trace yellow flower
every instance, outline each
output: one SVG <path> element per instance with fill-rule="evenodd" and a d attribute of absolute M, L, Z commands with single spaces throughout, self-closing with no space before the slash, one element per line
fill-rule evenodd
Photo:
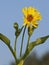
<path fill-rule="evenodd" d="M 28 7 L 23 8 L 22 11 L 24 15 L 23 20 L 24 18 L 24 25 L 23 23 L 24 26 L 27 25 L 27 27 L 32 26 L 36 28 L 38 26 L 38 22 L 37 21 L 41 20 L 41 17 L 40 12 L 39 12 L 34 8 L 30 6 L 31 7 L 26 8 Z"/>

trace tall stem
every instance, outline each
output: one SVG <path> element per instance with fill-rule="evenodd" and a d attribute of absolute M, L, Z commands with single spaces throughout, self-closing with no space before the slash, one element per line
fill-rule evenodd
<path fill-rule="evenodd" d="M 27 57 L 28 53 L 28 49 L 30 38 L 30 36 L 28 36 L 28 39 L 26 49 L 24 56 L 21 58 L 25 59 Z"/>
<path fill-rule="evenodd" d="M 14 49 L 16 55 L 16 46 L 17 38 L 16 36 L 15 40 Z"/>
<path fill-rule="evenodd" d="M 29 42 L 30 40 L 30 36 L 28 36 L 28 40 L 26 48 L 26 52 L 28 49 Z"/>
<path fill-rule="evenodd" d="M 22 39 L 20 51 L 20 58 L 22 54 L 22 52 L 23 42 L 25 33 L 26 27 L 27 26 L 25 26 L 22 37 Z"/>

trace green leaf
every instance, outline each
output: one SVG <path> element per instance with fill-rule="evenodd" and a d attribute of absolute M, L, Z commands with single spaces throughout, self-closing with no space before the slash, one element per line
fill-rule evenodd
<path fill-rule="evenodd" d="M 0 40 L 2 40 L 8 47 L 16 61 L 17 62 L 18 62 L 17 58 L 15 54 L 15 51 L 13 49 L 10 45 L 10 40 L 4 35 L 0 33 Z"/>
<path fill-rule="evenodd" d="M 28 49 L 29 53 L 36 45 L 43 44 L 49 37 L 49 35 L 43 37 L 41 37 L 37 39 L 36 40 L 36 41 L 30 43 Z"/>
<path fill-rule="evenodd" d="M 6 45 L 10 45 L 10 40 L 4 35 L 0 33 L 0 40 L 2 40 Z"/>
<path fill-rule="evenodd" d="M 49 37 L 49 35 L 46 36 L 42 37 L 41 37 L 37 39 L 35 40 L 37 41 L 32 42 L 29 44 L 27 52 L 24 54 L 22 58 L 25 59 L 27 57 L 34 47 L 40 44 L 43 44 Z"/>

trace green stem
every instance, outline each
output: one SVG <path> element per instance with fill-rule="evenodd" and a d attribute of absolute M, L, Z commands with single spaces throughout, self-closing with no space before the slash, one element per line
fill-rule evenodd
<path fill-rule="evenodd" d="M 15 40 L 14 48 L 15 52 L 16 55 L 16 47 L 17 37 L 16 36 Z"/>
<path fill-rule="evenodd" d="M 22 52 L 23 42 L 25 33 L 26 27 L 27 26 L 25 26 L 22 37 L 22 39 L 20 51 L 20 58 L 22 54 Z"/>
<path fill-rule="evenodd" d="M 28 43 L 27 41 L 26 52 L 28 49 L 30 39 L 30 36 L 28 36 Z"/>
<path fill-rule="evenodd" d="M 28 53 L 28 49 L 30 38 L 30 36 L 28 36 L 28 39 L 26 49 L 24 56 L 21 58 L 25 59 L 27 57 Z"/>
<path fill-rule="evenodd" d="M 18 60 L 16 57 L 15 51 L 14 51 L 10 45 L 8 47 L 10 50 L 12 54 L 13 55 L 16 62 L 17 64 Z"/>

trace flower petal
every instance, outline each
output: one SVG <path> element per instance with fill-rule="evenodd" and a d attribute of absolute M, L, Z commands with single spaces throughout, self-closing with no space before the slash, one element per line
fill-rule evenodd
<path fill-rule="evenodd" d="M 30 21 L 29 23 L 25 17 L 24 20 L 23 26 L 27 25 L 28 28 L 30 25 Z"/>
<path fill-rule="evenodd" d="M 38 22 L 34 21 L 32 21 L 32 26 L 36 27 L 34 28 L 38 27 Z"/>
<path fill-rule="evenodd" d="M 41 15 L 40 15 L 40 12 L 38 12 L 38 10 L 30 6 L 30 7 L 27 8 L 27 7 L 23 8 L 22 10 L 24 14 L 24 24 L 23 25 L 27 25 L 28 28 L 29 26 L 34 26 L 34 27 L 37 27 L 38 26 L 38 22 L 35 21 L 38 21 L 42 19 Z M 31 19 L 31 16 L 34 17 Z M 29 19 L 31 19 L 30 21 Z M 31 16 L 28 15 L 31 15 Z M 28 19 L 28 18 L 30 18 Z M 29 17 L 28 16 L 29 16 Z M 28 17 L 28 18 L 27 18 Z"/>
<path fill-rule="evenodd" d="M 28 14 L 33 14 L 33 9 L 30 5 L 30 7 L 28 7 Z"/>
<path fill-rule="evenodd" d="M 34 19 L 37 20 L 41 20 L 42 19 L 41 14 L 40 16 L 39 14 L 35 16 Z"/>
<path fill-rule="evenodd" d="M 22 9 L 23 14 L 24 12 L 25 17 L 27 17 L 27 7 L 26 7 Z"/>

